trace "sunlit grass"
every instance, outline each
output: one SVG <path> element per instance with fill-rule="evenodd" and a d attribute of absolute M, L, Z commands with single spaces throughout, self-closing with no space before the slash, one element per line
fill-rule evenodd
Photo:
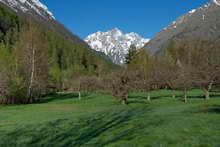
<path fill-rule="evenodd" d="M 59 146 L 89 146 L 93 147 L 111 146 L 118 147 L 160 146 L 171 146 L 175 147 L 196 146 L 220 146 L 220 100 L 217 93 L 212 93 L 213 96 L 210 101 L 204 100 L 202 90 L 196 89 L 189 92 L 189 102 L 185 105 L 181 100 L 182 92 L 178 91 L 176 100 L 171 97 L 171 91 L 165 90 L 155 91 L 151 92 L 152 101 L 148 102 L 146 98 L 146 93 L 134 93 L 129 95 L 129 105 L 125 106 L 121 105 L 118 100 L 108 95 L 91 93 L 83 95 L 82 100 L 78 100 L 77 94 L 71 93 L 59 93 L 50 95 L 37 104 L 8 106 L 0 107 L 0 146 Z"/>

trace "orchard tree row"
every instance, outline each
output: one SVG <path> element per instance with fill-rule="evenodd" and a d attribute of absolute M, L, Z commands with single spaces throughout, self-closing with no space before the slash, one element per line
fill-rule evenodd
<path fill-rule="evenodd" d="M 183 93 L 183 101 L 187 103 L 187 92 L 194 88 L 198 88 L 203 90 L 205 99 L 210 99 L 210 90 L 213 88 L 218 88 L 220 83 L 220 41 L 207 41 L 196 39 L 198 40 L 171 41 L 166 49 L 163 56 L 152 56 L 148 54 L 146 50 L 137 50 L 132 47 L 128 54 L 126 58 L 126 66 L 115 72 L 110 73 L 106 74 L 100 74 L 100 76 L 86 77 L 79 77 L 74 80 L 70 81 L 68 85 L 70 89 L 75 91 L 79 91 L 79 99 L 81 96 L 81 92 L 87 92 L 102 91 L 107 92 L 120 99 L 123 104 L 128 104 L 128 94 L 132 92 L 145 92 L 147 100 L 151 101 L 150 90 L 167 89 L 172 90 L 171 97 L 176 98 L 176 93 L 175 95 L 176 90 L 181 90 Z"/>

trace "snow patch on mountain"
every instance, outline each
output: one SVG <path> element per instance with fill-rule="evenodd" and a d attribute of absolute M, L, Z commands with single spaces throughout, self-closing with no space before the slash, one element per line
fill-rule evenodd
<path fill-rule="evenodd" d="M 5 4 L 13 9 L 17 12 L 18 11 L 27 12 L 33 10 L 39 15 L 45 18 L 54 19 L 55 19 L 54 15 L 48 10 L 47 6 L 46 6 L 43 4 L 38 0 L 0 0 L 0 2 L 4 3 Z"/>
<path fill-rule="evenodd" d="M 106 32 L 99 32 L 101 31 L 92 34 L 85 38 L 85 41 L 90 45 L 92 49 L 105 53 L 107 56 L 111 58 L 114 63 L 119 64 L 123 64 L 125 60 L 125 56 L 126 56 L 131 45 L 134 45 L 138 49 L 142 48 L 149 40 L 141 37 L 136 33 L 132 32 L 132 33 L 125 34 L 120 30 L 117 28 L 116 28 Z"/>
<path fill-rule="evenodd" d="M 220 29 L 219 30 L 220 24 L 220 8 L 218 4 L 218 1 L 220 4 L 220 0 L 209 0 L 211 1 L 200 7 L 195 9 L 193 9 L 187 13 L 179 17 L 174 21 L 170 23 L 167 27 L 163 28 L 160 32 L 157 33 L 155 37 L 150 40 L 151 41 L 147 43 L 144 48 L 146 48 L 153 55 L 160 55 L 164 54 L 164 50 L 167 46 L 171 40 L 177 40 L 192 39 L 197 38 L 207 40 L 212 40 L 219 39 Z"/>
<path fill-rule="evenodd" d="M 178 18 L 177 20 L 172 22 L 172 23 L 168 25 L 168 27 L 163 28 L 162 31 L 166 31 L 168 30 L 175 29 L 181 24 L 187 21 L 188 21 L 188 19 L 192 16 L 197 14 L 195 13 L 198 13 L 202 11 L 206 11 L 211 5 L 211 3 L 207 3 L 209 4 L 206 4 L 203 6 L 196 9 L 193 9 L 191 10 L 186 14 Z M 205 20 L 205 14 L 202 15 L 202 20 Z"/>
<path fill-rule="evenodd" d="M 213 0 L 213 1 L 216 5 L 220 6 L 220 0 Z"/>

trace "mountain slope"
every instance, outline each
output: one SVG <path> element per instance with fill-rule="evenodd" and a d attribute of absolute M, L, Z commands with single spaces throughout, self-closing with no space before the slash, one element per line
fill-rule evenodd
<path fill-rule="evenodd" d="M 41 31 L 41 35 L 45 37 L 45 41 L 47 42 L 48 46 L 48 52 L 51 59 L 51 66 L 50 70 L 54 77 L 61 84 L 62 80 L 69 78 L 73 74 L 82 75 L 92 75 L 97 74 L 96 70 L 100 70 L 101 67 L 110 70 L 116 66 L 107 58 L 98 52 L 96 52 L 90 48 L 88 44 L 72 33 L 67 29 L 59 22 L 52 17 L 53 16 L 43 4 L 39 4 L 37 0 L 26 0 L 28 1 L 20 0 L 1 0 L 0 5 L 0 45 L 4 45 L 9 51 L 16 47 L 16 42 L 24 31 L 29 26 L 33 24 L 33 26 L 38 27 Z M 69 77 L 64 77 L 68 75 Z"/>
<path fill-rule="evenodd" d="M 66 39 L 71 41 L 74 43 L 79 44 L 85 47 L 89 48 L 88 44 L 82 40 L 77 36 L 64 27 L 65 26 L 55 19 L 55 17 L 52 12 L 49 11 L 47 7 L 38 0 L 0 0 L 0 6 L 3 7 L 7 7 L 13 10 L 19 16 L 23 19 L 26 19 L 26 21 L 32 21 L 34 20 L 40 23 L 52 31 L 58 33 Z"/>
<path fill-rule="evenodd" d="M 171 40 L 179 40 L 184 39 L 197 38 L 207 40 L 212 40 L 219 39 L 220 37 L 220 6 L 213 2 L 211 2 L 197 9 L 192 10 L 185 15 L 184 15 L 180 17 L 165 28 L 160 31 L 154 38 L 150 40 L 150 42 L 145 45 L 145 48 L 149 50 L 151 53 L 155 55 L 162 54 L 163 50 L 168 44 Z"/>
<path fill-rule="evenodd" d="M 1 2 L 15 10 L 17 12 L 23 11 L 22 12 L 26 13 L 35 14 L 33 13 L 37 14 L 46 19 L 55 19 L 55 18 L 52 13 L 48 10 L 47 6 L 46 6 L 43 4 L 38 0 L 0 0 L 0 2 Z"/>
<path fill-rule="evenodd" d="M 92 49 L 105 53 L 114 63 L 119 64 L 123 64 L 125 59 L 125 55 L 127 54 L 129 49 L 131 45 L 135 45 L 138 49 L 143 47 L 145 43 L 146 43 L 150 40 L 149 39 L 145 39 L 140 37 L 139 35 L 135 33 L 123 34 L 124 33 L 120 30 L 116 28 L 115 29 L 105 32 L 99 32 L 89 35 L 85 40 L 91 47 Z"/>

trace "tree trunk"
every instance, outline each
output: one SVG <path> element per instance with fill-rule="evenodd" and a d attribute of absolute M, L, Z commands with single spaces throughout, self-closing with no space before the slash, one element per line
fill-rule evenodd
<path fill-rule="evenodd" d="M 122 99 L 122 105 L 126 105 L 126 100 L 124 99 Z"/>
<path fill-rule="evenodd" d="M 122 103 L 123 105 L 127 105 L 128 103 L 127 98 L 129 97 L 127 95 L 122 98 Z"/>
<path fill-rule="evenodd" d="M 34 77 L 35 71 L 35 50 L 33 47 L 32 56 L 32 61 L 31 65 L 32 63 L 31 70 L 30 82 L 28 90 L 28 95 L 27 95 L 29 99 L 29 102 L 32 103 L 32 99 L 31 101 L 32 97 L 32 89 Z"/>
<path fill-rule="evenodd" d="M 208 91 L 210 91 L 212 89 L 213 81 L 209 83 L 211 84 L 208 85 Z"/>
<path fill-rule="evenodd" d="M 65 86 L 65 82 L 64 84 L 65 81 L 63 79 L 62 86 L 62 92 L 64 92 Z"/>
<path fill-rule="evenodd" d="M 211 99 L 210 98 L 209 90 L 205 88 L 204 87 L 204 91 L 205 99 L 207 100 Z"/>
<path fill-rule="evenodd" d="M 184 89 L 184 103 L 187 103 L 187 91 L 188 90 Z"/>
<path fill-rule="evenodd" d="M 81 92 L 79 90 L 78 95 L 79 100 L 81 100 Z"/>
<path fill-rule="evenodd" d="M 172 98 L 175 99 L 176 97 L 175 90 L 172 90 Z"/>
<path fill-rule="evenodd" d="M 147 100 L 150 101 L 151 101 L 151 96 L 149 92 L 147 94 Z"/>

